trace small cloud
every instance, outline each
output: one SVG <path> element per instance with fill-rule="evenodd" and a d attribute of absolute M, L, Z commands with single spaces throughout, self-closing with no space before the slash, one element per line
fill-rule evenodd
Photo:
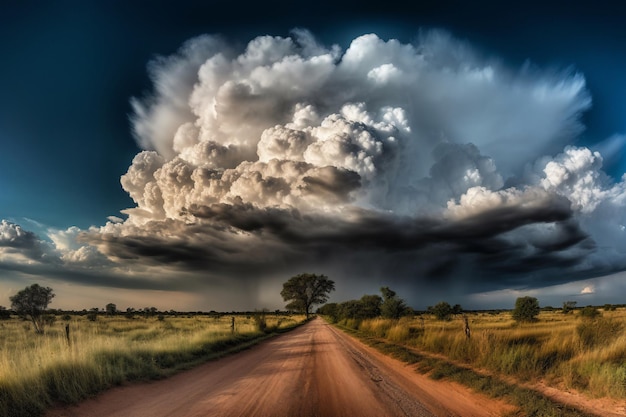
<path fill-rule="evenodd" d="M 583 288 L 580 293 L 582 295 L 589 294 L 593 294 L 595 293 L 595 289 L 593 285 L 588 285 Z"/>
<path fill-rule="evenodd" d="M 116 216 L 108 216 L 107 218 L 110 222 L 115 223 L 122 223 L 125 221 L 121 218 Z"/>

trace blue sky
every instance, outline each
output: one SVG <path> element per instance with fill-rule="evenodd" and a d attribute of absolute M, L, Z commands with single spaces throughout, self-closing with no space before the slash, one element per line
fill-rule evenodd
<path fill-rule="evenodd" d="M 145 244 L 149 236 L 141 236 L 128 230 L 100 230 L 98 238 L 82 236 L 77 244 L 73 239 L 93 227 L 104 227 L 109 216 L 128 217 L 119 210 L 142 207 L 119 182 L 143 147 L 158 150 L 160 139 L 133 136 L 132 128 L 156 123 L 153 116 L 142 117 L 131 103 L 133 97 L 149 112 L 158 108 L 150 97 L 159 97 L 155 73 L 168 80 L 171 75 L 163 65 L 152 66 L 152 79 L 147 66 L 158 56 L 173 56 L 186 41 L 203 34 L 222 34 L 229 50 L 243 51 L 250 40 L 263 35 L 289 37 L 293 28 L 309 29 L 319 45 L 328 48 L 337 43 L 344 53 L 358 36 L 375 32 L 382 41 L 397 39 L 403 44 L 420 44 L 432 29 L 441 29 L 454 39 L 451 48 L 470 48 L 472 63 L 496 62 L 504 75 L 526 73 L 520 85 L 535 87 L 542 83 L 572 83 L 571 74 L 581 75 L 592 104 L 571 112 L 585 129 L 558 141 L 523 163 L 533 165 L 541 155 L 565 163 L 564 145 L 602 151 L 604 171 L 618 184 L 626 168 L 622 149 L 625 139 L 626 53 L 626 35 L 619 7 L 599 2 L 576 2 L 564 7 L 557 2 L 502 5 L 498 2 L 446 2 L 408 8 L 402 2 L 373 6 L 357 2 L 325 2 L 301 8 L 292 2 L 261 3 L 169 2 L 5 2 L 0 4 L 0 92 L 0 219 L 28 233 L 61 260 L 30 270 L 15 255 L 17 244 L 6 244 L 7 255 L 0 259 L 7 282 L 2 296 L 33 280 L 48 280 L 74 300 L 89 292 L 89 301 L 99 302 L 93 291 L 128 290 L 128 304 L 140 289 L 156 297 L 151 291 L 176 291 L 182 299 L 176 306 L 210 307 L 211 301 L 189 301 L 193 292 L 227 288 L 247 296 L 218 307 L 249 308 L 280 304 L 273 295 L 280 281 L 301 268 L 328 263 L 328 273 L 344 284 L 337 297 L 356 297 L 385 283 L 402 289 L 416 306 L 424 304 L 416 288 L 425 284 L 435 296 L 479 305 L 480 296 L 493 297 L 483 304 L 500 302 L 503 292 L 534 291 L 547 286 L 557 293 L 549 301 L 554 304 L 569 291 L 576 295 L 598 276 L 621 272 L 622 264 L 600 269 L 563 264 L 572 273 L 571 288 L 553 289 L 571 282 L 555 279 L 554 267 L 544 268 L 540 261 L 528 273 L 533 279 L 462 278 L 449 293 L 433 284 L 440 275 L 431 271 L 409 269 L 411 249 L 403 248 L 397 258 L 381 255 L 380 275 L 369 277 L 364 287 L 355 286 L 349 263 L 359 258 L 358 253 L 342 258 L 349 249 L 389 252 L 380 242 L 360 249 L 353 239 L 385 242 L 385 234 L 345 232 L 346 247 L 336 248 L 324 240 L 310 241 L 307 233 L 295 237 L 297 245 L 323 247 L 311 260 L 291 266 L 287 257 L 261 263 L 266 278 L 255 280 L 249 276 L 260 260 L 199 263 L 215 276 L 200 279 L 192 242 L 185 253 L 170 253 L 153 244 L 130 254 L 128 242 L 112 250 L 110 242 L 133 238 Z M 476 145 L 484 158 L 494 157 L 502 181 L 482 182 L 492 192 L 529 183 L 520 169 L 507 171 L 509 156 L 496 157 L 488 152 L 496 146 L 467 139 L 461 142 Z M 624 243 L 600 242 L 594 235 L 597 225 L 583 206 L 581 217 L 571 213 L 539 222 L 577 228 L 579 235 L 596 244 L 596 249 L 608 244 L 619 253 Z M 349 177 L 342 178 L 332 199 L 350 198 L 357 208 L 392 209 L 380 206 L 348 186 Z M 158 269 L 176 277 L 174 281 L 125 278 L 124 258 L 146 267 L 134 276 Z M 86 241 L 101 260 L 92 265 L 67 264 L 67 250 L 77 251 Z M 434 232 L 419 232 L 431 238 L 419 250 L 452 244 Z M 194 213 L 198 220 L 213 222 L 215 209 Z M 391 264 L 406 272 L 405 276 L 392 279 L 386 277 Z M 192 233 L 188 230 L 164 232 L 160 222 L 158 237 Z M 473 275 L 491 277 L 500 266 L 487 272 L 478 267 Z M 251 201 L 255 208 L 279 207 L 274 203 Z M 472 279 L 480 283 L 478 293 L 467 290 Z M 362 186 L 368 180 L 365 173 L 355 168 Z M 262 224 L 267 212 L 251 215 Z M 618 193 L 604 183 L 604 195 Z M 479 263 L 473 248 L 468 263 Z M 285 203 L 292 209 L 304 210 L 298 203 Z M 452 195 L 461 207 L 461 194 Z M 220 255 L 200 253 L 202 259 Z M 64 271 L 75 278 L 62 280 Z M 468 237 L 457 236 L 453 245 Z M 572 128 L 565 119 L 562 129 Z M 391 211 L 401 212 L 400 204 Z"/>

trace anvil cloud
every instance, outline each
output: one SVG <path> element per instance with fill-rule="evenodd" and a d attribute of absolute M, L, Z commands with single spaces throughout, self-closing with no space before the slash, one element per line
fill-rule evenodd
<path fill-rule="evenodd" d="M 3 222 L 0 231 L 0 256 L 21 265 L 26 259 L 37 267 L 70 269 L 78 276 L 117 276 L 111 286 L 186 291 L 220 289 L 211 301 L 228 310 L 228 301 L 218 301 L 228 289 L 246 294 L 245 302 L 250 309 L 268 300 L 264 290 L 303 270 L 329 274 L 337 281 L 340 296 L 356 296 L 384 284 L 402 288 L 409 301 L 420 306 L 432 293 L 459 296 L 482 292 L 539 288 L 600 276 L 626 269 L 626 241 L 624 237 L 626 182 L 614 182 L 602 170 L 603 154 L 572 145 L 583 130 L 581 115 L 592 105 L 583 75 L 572 71 L 544 71 L 534 68 L 511 69 L 442 31 L 424 32 L 413 45 L 366 35 L 354 39 L 346 50 L 322 45 L 306 30 L 295 30 L 290 37 L 259 36 L 240 49 L 218 36 L 203 36 L 189 40 L 173 56 L 157 58 L 149 64 L 153 93 L 133 99 L 132 130 L 143 151 L 136 155 L 120 183 L 137 205 L 121 211 L 127 216 L 87 230 L 54 231 L 48 243 L 15 224 Z M 276 294 L 268 302 L 281 305 Z"/>

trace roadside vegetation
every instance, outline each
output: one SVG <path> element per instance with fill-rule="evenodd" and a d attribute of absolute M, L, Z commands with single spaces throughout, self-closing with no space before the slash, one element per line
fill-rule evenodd
<path fill-rule="evenodd" d="M 51 405 L 62 403 L 75 403 L 97 392 L 128 381 L 158 379 L 228 353 L 247 348 L 274 333 L 287 330 L 304 322 L 306 316 L 260 312 L 229 315 L 201 313 L 166 313 L 147 308 L 142 311 L 129 310 L 122 315 L 109 305 L 106 311 L 96 309 L 80 314 L 65 312 L 47 313 L 45 332 L 34 328 L 32 321 L 5 314 L 0 322 L 0 416 L 14 417 L 39 415 Z"/>
<path fill-rule="evenodd" d="M 392 352 L 410 362 L 416 362 L 415 357 L 406 358 L 409 352 L 422 358 L 423 368 L 436 378 L 448 377 L 474 387 L 486 384 L 486 391 L 492 390 L 492 378 L 503 377 L 500 390 L 507 391 L 505 380 L 511 377 L 521 383 L 545 382 L 547 385 L 562 389 L 575 389 L 592 397 L 626 398 L 626 309 L 612 306 L 576 308 L 575 303 L 566 302 L 563 309 L 551 308 L 540 310 L 536 299 L 529 297 L 519 298 L 514 309 L 509 311 L 464 312 L 461 307 L 441 302 L 423 312 L 418 312 L 407 309 L 403 317 L 396 319 L 367 315 L 373 309 L 367 302 L 371 296 L 365 296 L 360 300 L 324 306 L 319 310 L 329 320 L 350 331 L 384 351 Z M 523 398 L 530 394 L 517 392 Z M 476 374 L 469 369 L 480 370 Z M 490 375 L 488 384 L 485 375 Z"/>

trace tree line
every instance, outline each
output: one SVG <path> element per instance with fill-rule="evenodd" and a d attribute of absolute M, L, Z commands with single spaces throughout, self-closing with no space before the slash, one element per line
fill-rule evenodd
<path fill-rule="evenodd" d="M 282 296 L 288 310 L 304 313 L 308 318 L 314 306 L 324 304 L 316 311 L 336 322 L 343 319 L 367 319 L 379 317 L 394 319 L 417 313 L 395 292 L 388 287 L 380 287 L 380 294 L 367 294 L 356 300 L 350 300 L 339 303 L 327 303 L 330 292 L 335 290 L 335 283 L 326 276 L 308 273 L 302 273 L 291 278 L 283 284 Z M 43 333 L 45 324 L 50 324 L 50 315 L 46 314 L 49 303 L 56 296 L 51 288 L 33 284 L 10 297 L 12 311 L 22 318 L 31 321 L 36 333 Z M 534 322 L 541 311 L 537 298 L 528 296 L 517 298 L 511 316 L 518 322 Z M 429 306 L 425 313 L 432 314 L 439 320 L 450 320 L 453 316 L 462 314 L 464 309 L 458 304 L 453 306 L 443 301 L 433 306 Z M 146 316 L 154 316 L 158 314 L 162 321 L 162 314 L 154 307 L 148 307 L 138 311 L 129 306 L 123 314 L 130 319 L 136 314 L 142 314 Z M 600 314 L 597 308 L 588 306 L 580 311 L 581 316 L 594 318 Z M 109 315 L 122 314 L 114 303 L 108 303 L 102 313 Z M 567 314 L 576 309 L 576 302 L 566 300 L 563 304 L 562 313 Z M 11 311 L 0 305 L 0 319 L 10 319 Z M 100 308 L 92 308 L 89 312 L 85 311 L 89 319 L 95 320 L 100 312 Z M 605 310 L 614 310 L 615 306 L 605 304 Z M 174 315 L 179 313 L 171 311 Z"/>
<path fill-rule="evenodd" d="M 319 308 L 317 312 L 328 317 L 335 322 L 344 319 L 366 319 L 380 317 L 395 319 L 399 318 L 403 316 L 413 314 L 413 310 L 406 305 L 405 301 L 398 296 L 396 292 L 387 287 L 380 287 L 381 295 L 374 294 L 370 295 L 369 294 L 363 295 L 359 300 L 350 300 L 340 303 L 328 303 Z"/>

